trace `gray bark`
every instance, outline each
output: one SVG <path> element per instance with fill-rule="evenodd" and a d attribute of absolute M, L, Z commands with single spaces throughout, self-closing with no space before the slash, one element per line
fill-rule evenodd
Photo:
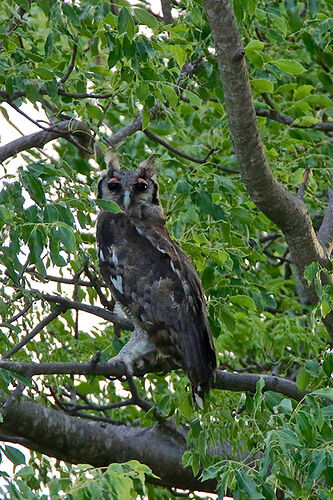
<path fill-rule="evenodd" d="M 308 303 L 316 303 L 318 298 L 313 287 L 307 287 L 304 277 L 304 268 L 314 261 L 318 261 L 324 268 L 331 269 L 331 265 L 327 249 L 331 249 L 333 242 L 333 233 L 332 227 L 333 212 L 330 208 L 327 212 L 325 224 L 319 235 L 323 241 L 319 241 L 314 230 L 310 216 L 303 201 L 290 193 L 275 179 L 266 161 L 261 140 L 251 93 L 249 77 L 242 42 L 238 30 L 231 0 L 204 0 L 204 5 L 213 35 L 224 93 L 229 124 L 234 147 L 243 181 L 250 196 L 259 209 L 283 231 L 290 249 L 292 259 L 300 279 L 307 293 Z M 325 318 L 325 326 L 333 336 L 333 320 L 331 313 Z"/>
<path fill-rule="evenodd" d="M 11 435 L 16 440 L 23 437 L 19 442 L 29 448 L 59 459 L 65 460 L 71 463 L 88 463 L 96 467 L 103 467 L 115 462 L 121 463 L 135 459 L 149 466 L 156 475 L 160 478 L 160 482 L 163 486 L 214 492 L 216 488 L 215 481 L 202 482 L 193 476 L 191 468 L 182 466 L 182 456 L 186 449 L 186 440 L 181 438 L 180 433 L 175 434 L 166 426 L 159 424 L 149 427 L 136 427 L 108 424 L 82 420 L 23 399 L 19 402 L 14 400 L 3 412 L 3 422 L 0 426 L 0 431 L 3 439 L 11 440 Z M 226 452 L 230 453 L 230 448 L 226 447 Z"/>

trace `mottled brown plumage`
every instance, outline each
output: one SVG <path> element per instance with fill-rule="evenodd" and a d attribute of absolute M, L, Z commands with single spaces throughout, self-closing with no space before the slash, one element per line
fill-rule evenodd
<path fill-rule="evenodd" d="M 116 202 L 125 212 L 116 214 L 106 211 L 100 213 L 97 224 L 98 253 L 101 272 L 125 314 L 134 323 L 135 329 L 134 336 L 121 352 L 119 357 L 129 366 L 140 357 L 150 353 L 156 348 L 159 353 L 173 358 L 184 370 L 188 376 L 193 388 L 193 395 L 199 403 L 204 400 L 204 392 L 208 392 L 216 366 L 216 357 L 207 317 L 205 301 L 199 278 L 191 262 L 178 246 L 171 240 L 165 225 L 163 212 L 158 195 L 158 187 L 152 162 L 148 160 L 142 164 L 134 171 L 120 170 L 117 159 L 113 157 L 106 172 L 101 177 L 98 187 L 98 197 Z"/>

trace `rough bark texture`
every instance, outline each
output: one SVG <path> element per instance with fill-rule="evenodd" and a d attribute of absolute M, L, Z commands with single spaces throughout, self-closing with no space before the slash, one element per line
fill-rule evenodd
<path fill-rule="evenodd" d="M 216 487 L 215 481 L 208 481 L 204 483 L 193 476 L 191 468 L 184 469 L 182 465 L 182 456 L 186 449 L 185 439 L 181 437 L 180 432 L 176 434 L 166 426 L 158 424 L 151 427 L 134 427 L 85 421 L 42 406 L 26 400 L 12 402 L 3 412 L 4 421 L 0 426 L 0 433 L 9 436 L 22 436 L 26 439 L 25 445 L 29 448 L 72 463 L 88 463 L 96 467 L 103 467 L 115 462 L 123 463 L 129 460 L 135 459 L 149 466 L 156 475 L 160 478 L 163 485 L 168 486 L 214 492 Z M 231 452 L 228 446 L 225 451 Z"/>
<path fill-rule="evenodd" d="M 27 136 L 24 136 L 9 143 L 1 147 L 0 148 L 0 163 L 22 151 L 35 147 L 42 147 L 49 142 L 60 137 L 71 135 L 79 139 L 79 136 L 84 134 L 89 137 L 90 133 L 90 129 L 85 123 L 78 120 L 65 120 L 55 124 L 48 129 L 33 133 Z M 83 142 L 87 144 L 87 138 L 86 136 Z"/>
<path fill-rule="evenodd" d="M 333 237 L 331 208 L 327 213 L 325 224 L 320 233 L 321 243 L 317 238 L 310 216 L 302 200 L 288 192 L 274 177 L 268 165 L 265 157 L 257 123 L 255 109 L 253 104 L 247 67 L 245 59 L 245 53 L 237 26 L 231 0 L 204 0 L 204 5 L 212 32 L 215 44 L 232 138 L 242 178 L 248 192 L 256 206 L 283 231 L 290 249 L 292 259 L 300 279 L 307 292 L 307 299 L 309 303 L 315 303 L 317 299 L 314 289 L 307 287 L 303 276 L 305 267 L 314 261 L 318 261 L 324 268 L 331 269 L 328 251 L 332 246 Z M 333 322 L 330 314 L 326 318 L 325 325 L 333 335 Z"/>

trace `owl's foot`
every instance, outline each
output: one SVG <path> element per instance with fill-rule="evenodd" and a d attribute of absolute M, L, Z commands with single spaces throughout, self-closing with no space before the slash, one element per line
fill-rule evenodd
<path fill-rule="evenodd" d="M 127 343 L 121 350 L 113 359 L 113 361 L 118 361 L 122 362 L 125 366 L 126 374 L 133 375 L 133 368 L 134 364 L 140 368 L 144 367 L 145 358 L 152 356 L 156 352 L 156 348 L 154 344 L 150 339 L 146 331 L 140 327 L 136 327 L 132 334 L 131 338 Z"/>

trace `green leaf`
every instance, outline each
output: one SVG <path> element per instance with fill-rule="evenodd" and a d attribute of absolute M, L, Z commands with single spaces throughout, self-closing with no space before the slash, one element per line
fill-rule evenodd
<path fill-rule="evenodd" d="M 174 107 L 178 105 L 179 99 L 176 93 L 172 87 L 168 85 L 163 85 L 162 89 L 165 95 L 167 100 L 172 107 Z"/>
<path fill-rule="evenodd" d="M 333 401 L 333 388 L 325 388 L 321 389 L 318 389 L 312 392 L 312 394 L 322 397 L 327 398 Z"/>
<path fill-rule="evenodd" d="M 251 80 L 251 82 L 252 87 L 258 92 L 263 93 L 261 92 L 272 93 L 274 90 L 274 85 L 271 81 L 264 79 L 255 79 Z"/>
<path fill-rule="evenodd" d="M 319 264 L 316 262 L 312 262 L 311 264 L 306 267 L 304 272 L 304 276 L 308 283 L 310 285 L 317 275 L 320 269 Z"/>
<path fill-rule="evenodd" d="M 318 376 L 320 368 L 318 361 L 313 359 L 314 360 L 307 360 L 304 365 L 304 368 L 309 372 L 312 377 L 314 377 Z"/>
<path fill-rule="evenodd" d="M 185 89 L 184 92 L 186 96 L 189 100 L 192 105 L 199 107 L 201 106 L 201 99 L 194 93 L 187 89 Z"/>
<path fill-rule="evenodd" d="M 310 379 L 310 375 L 308 371 L 303 367 L 298 371 L 298 373 L 296 379 L 297 388 L 298 388 L 300 392 L 304 392 L 306 389 L 309 383 Z"/>
<path fill-rule="evenodd" d="M 230 308 L 222 304 L 223 305 L 220 305 L 221 314 L 221 318 L 224 323 L 229 331 L 232 333 L 235 331 L 236 323 L 233 315 Z"/>
<path fill-rule="evenodd" d="M 71 228 L 63 226 L 59 226 L 58 231 L 59 239 L 62 244 L 67 252 L 70 253 L 74 253 L 76 250 L 76 240 L 73 232 Z"/>
<path fill-rule="evenodd" d="M 245 307 L 248 309 L 256 309 L 255 303 L 252 298 L 249 297 L 245 295 L 237 295 L 229 297 L 230 302 L 234 303 L 232 304 L 237 304 Z"/>
<path fill-rule="evenodd" d="M 251 500 L 260 500 L 266 498 L 259 492 L 259 485 L 248 475 L 246 471 L 236 470 L 235 475 L 238 487 L 240 491 L 246 495 L 244 498 Z"/>
<path fill-rule="evenodd" d="M 18 449 L 14 447 L 7 445 L 3 446 L 3 451 L 9 460 L 16 466 L 23 464 L 27 464 L 26 463 L 25 455 Z"/>
<path fill-rule="evenodd" d="M 95 119 L 99 121 L 102 121 L 104 115 L 102 110 L 97 106 L 87 103 L 86 106 L 87 113 L 89 118 Z"/>
<path fill-rule="evenodd" d="M 148 127 L 150 119 L 150 109 L 145 105 L 142 111 L 142 130 L 144 130 Z"/>
<path fill-rule="evenodd" d="M 80 27 L 81 23 L 76 11 L 76 10 L 73 6 L 66 2 L 63 2 L 62 5 L 62 9 L 63 13 L 71 22 L 75 27 Z"/>
<path fill-rule="evenodd" d="M 98 199 L 94 200 L 94 202 L 98 207 L 106 211 L 108 211 L 114 213 L 123 213 L 123 211 L 116 202 L 111 201 L 107 200 Z"/>
<path fill-rule="evenodd" d="M 168 49 L 174 56 L 180 68 L 182 68 L 184 64 L 186 57 L 186 51 L 181 46 L 177 45 L 170 45 L 168 48 Z"/>
<path fill-rule="evenodd" d="M 147 11 L 143 9 L 137 8 L 135 8 L 134 11 L 135 15 L 140 22 L 140 23 L 145 25 L 152 29 L 152 30 L 156 30 L 159 29 L 159 23 L 157 19 L 151 14 Z"/>
<path fill-rule="evenodd" d="M 21 182 L 24 187 L 28 192 L 31 197 L 37 204 L 41 206 L 45 205 L 45 196 L 42 184 L 39 180 L 26 171 L 21 171 L 20 178 Z"/>
<path fill-rule="evenodd" d="M 293 75 L 297 75 L 301 74 L 307 70 L 302 66 L 302 64 L 295 60 L 287 59 L 276 59 L 278 60 L 273 60 L 272 63 L 274 64 L 280 69 L 288 73 Z"/>
<path fill-rule="evenodd" d="M 294 99 L 298 100 L 302 99 L 310 93 L 315 88 L 311 85 L 299 85 L 294 91 Z"/>
<path fill-rule="evenodd" d="M 252 40 L 245 46 L 245 50 L 246 56 L 249 51 L 254 51 L 252 50 L 258 51 L 262 51 L 264 48 L 264 42 L 257 40 Z"/>
<path fill-rule="evenodd" d="M 45 80 L 51 80 L 56 77 L 55 76 L 54 72 L 47 68 L 43 67 L 38 67 L 34 69 L 34 71 L 35 75 Z"/>

